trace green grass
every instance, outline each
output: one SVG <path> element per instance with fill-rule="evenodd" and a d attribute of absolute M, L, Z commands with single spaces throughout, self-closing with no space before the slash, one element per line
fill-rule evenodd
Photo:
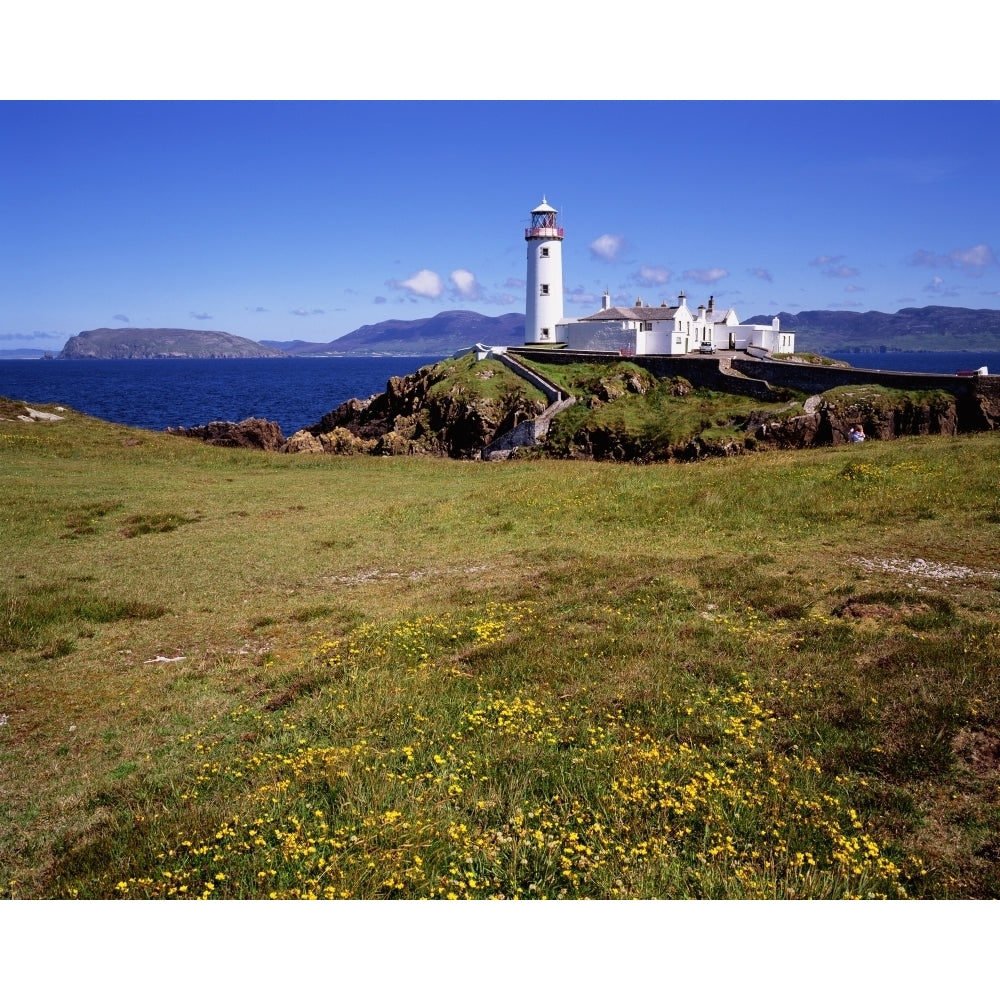
<path fill-rule="evenodd" d="M 656 379 L 635 363 L 624 361 L 604 365 L 588 363 L 561 365 L 532 362 L 536 368 L 578 398 L 578 403 L 555 418 L 543 449 L 558 458 L 577 455 L 586 440 L 597 457 L 654 461 L 670 458 L 670 449 L 695 440 L 706 443 L 735 442 L 745 447 L 747 440 L 744 428 L 751 415 L 778 413 L 788 416 L 797 403 L 764 404 L 750 397 L 694 388 L 685 378 Z"/>
<path fill-rule="evenodd" d="M 434 384 L 429 393 L 430 398 L 464 390 L 472 397 L 479 397 L 492 400 L 499 400 L 515 395 L 524 400 L 546 402 L 544 394 L 516 375 L 501 362 L 491 359 L 476 361 L 474 354 L 467 354 L 456 360 L 438 363 L 434 368 L 444 372 L 444 377 Z"/>
<path fill-rule="evenodd" d="M 600 897 L 994 897 L 1000 889 L 996 865 L 1000 750 L 1000 579 L 996 578 L 998 437 L 920 438 L 839 448 L 652 466 L 560 462 L 470 463 L 411 458 L 291 456 L 206 447 L 196 441 L 107 425 L 69 412 L 61 424 L 0 423 L 0 551 L 0 767 L 2 771 L 0 885 L 8 897 Z"/>
<path fill-rule="evenodd" d="M 838 387 L 827 391 L 823 394 L 826 399 L 835 405 L 857 407 L 870 414 L 885 414 L 902 405 L 930 407 L 933 412 L 941 413 L 954 404 L 954 396 L 942 390 L 900 390 L 877 385 L 853 385 Z"/>

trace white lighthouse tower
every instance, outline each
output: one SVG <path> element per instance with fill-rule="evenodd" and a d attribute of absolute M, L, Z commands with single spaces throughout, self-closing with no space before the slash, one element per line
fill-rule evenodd
<path fill-rule="evenodd" d="M 531 225 L 525 231 L 527 246 L 527 270 L 525 344 L 555 343 L 556 325 L 563 317 L 563 292 L 561 246 L 565 231 L 556 225 L 556 210 L 548 205 L 544 197 L 542 203 L 531 211 Z"/>

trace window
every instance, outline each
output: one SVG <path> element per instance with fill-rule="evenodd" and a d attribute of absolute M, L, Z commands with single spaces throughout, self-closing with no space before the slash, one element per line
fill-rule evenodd
<path fill-rule="evenodd" d="M 541 328 L 541 339 L 550 339 L 550 328 Z"/>
<path fill-rule="evenodd" d="M 644 331 L 652 331 L 653 326 L 651 321 L 646 321 L 642 323 L 641 329 Z"/>
<path fill-rule="evenodd" d="M 540 247 L 540 257 L 549 257 L 549 247 Z"/>
<path fill-rule="evenodd" d="M 549 295 L 549 284 L 541 284 L 540 289 L 540 293 L 543 295 Z"/>

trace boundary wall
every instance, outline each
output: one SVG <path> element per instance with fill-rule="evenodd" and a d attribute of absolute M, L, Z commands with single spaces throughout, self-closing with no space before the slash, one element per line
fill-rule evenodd
<path fill-rule="evenodd" d="M 764 376 L 745 373 L 730 368 L 728 356 L 707 356 L 636 355 L 624 356 L 601 352 L 558 350 L 535 350 L 516 348 L 517 354 L 527 361 L 556 364 L 589 363 L 610 365 L 622 362 L 630 362 L 659 378 L 684 377 L 694 385 L 719 391 L 750 396 L 765 401 L 778 401 L 787 397 L 772 386 Z"/>
<path fill-rule="evenodd" d="M 780 387 L 793 389 L 813 395 L 844 385 L 874 384 L 896 389 L 919 391 L 944 390 L 960 398 L 970 398 L 985 391 L 991 395 L 1000 391 L 1000 376 L 990 375 L 967 376 L 883 371 L 874 369 L 827 366 L 798 362 L 758 359 L 742 354 L 730 354 L 709 357 L 654 355 L 620 356 L 608 353 L 559 350 L 533 350 L 517 348 L 517 353 L 527 360 L 556 364 L 593 363 L 610 365 L 623 361 L 634 363 L 659 377 L 683 376 L 697 386 L 773 400 L 780 394 Z"/>
<path fill-rule="evenodd" d="M 971 395 L 983 381 L 998 378 L 994 376 L 965 376 L 884 371 L 864 368 L 847 368 L 771 360 L 759 360 L 748 357 L 733 357 L 731 362 L 734 369 L 754 378 L 765 378 L 779 385 L 814 394 L 845 385 L 874 384 L 902 390 L 943 390 L 958 396 Z"/>

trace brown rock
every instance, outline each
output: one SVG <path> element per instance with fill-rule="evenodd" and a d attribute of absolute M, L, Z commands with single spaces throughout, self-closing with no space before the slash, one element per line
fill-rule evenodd
<path fill-rule="evenodd" d="M 286 453 L 300 454 L 305 453 L 322 453 L 325 449 L 319 439 L 308 431 L 303 429 L 298 431 L 287 440 L 281 450 Z"/>
<path fill-rule="evenodd" d="M 280 426 L 276 423 L 258 418 L 250 418 L 239 423 L 220 421 L 213 421 L 206 425 L 190 428 L 167 428 L 167 433 L 182 436 L 197 438 L 209 444 L 224 447 L 240 447 L 268 451 L 280 451 L 285 442 Z"/>

